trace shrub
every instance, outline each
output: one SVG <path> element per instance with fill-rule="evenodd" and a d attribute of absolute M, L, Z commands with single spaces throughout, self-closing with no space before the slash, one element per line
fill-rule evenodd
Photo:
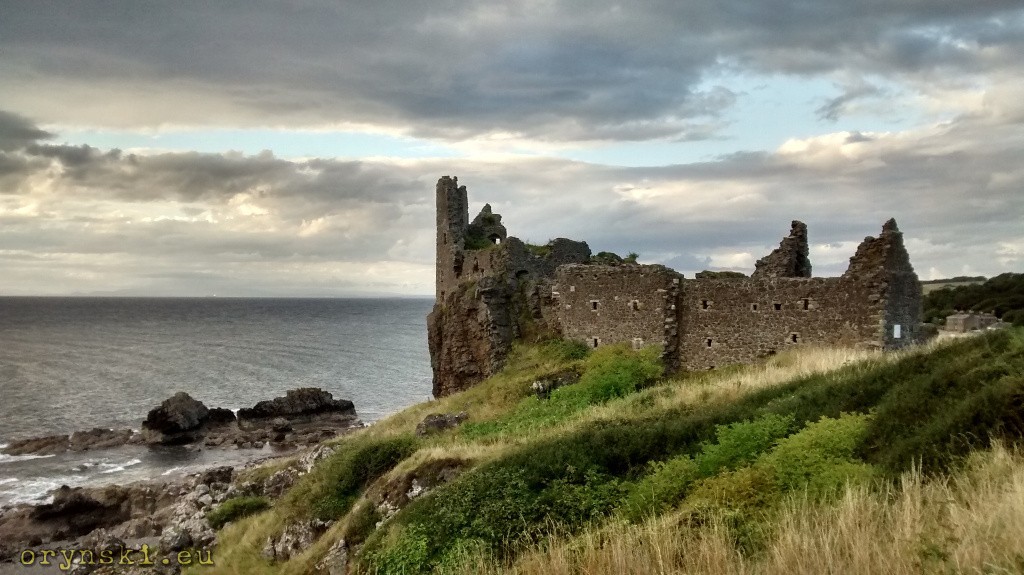
<path fill-rule="evenodd" d="M 735 469 L 752 462 L 760 455 L 771 448 L 775 442 L 788 434 L 794 423 L 794 417 L 790 415 L 767 414 L 755 420 L 716 426 L 716 443 L 704 443 L 701 454 L 696 458 L 701 475 L 709 476 L 723 469 Z"/>
<path fill-rule="evenodd" d="M 385 473 L 414 452 L 417 444 L 413 436 L 402 435 L 382 438 L 364 437 L 353 438 L 341 444 L 337 452 L 323 461 L 293 489 L 286 496 L 284 502 L 287 507 L 302 510 L 311 510 L 314 517 L 324 520 L 338 519 L 347 513 L 363 489 L 371 482 Z"/>
<path fill-rule="evenodd" d="M 252 497 L 239 497 L 226 500 L 219 506 L 207 514 L 206 518 L 210 525 L 216 530 L 218 530 L 228 523 L 234 520 L 251 515 L 270 508 L 271 505 L 268 499 L 263 497 L 250 496 Z"/>
<path fill-rule="evenodd" d="M 558 394 L 569 396 L 579 394 L 585 396 L 589 404 L 596 404 L 627 395 L 652 382 L 662 375 L 662 367 L 660 363 L 660 351 L 655 347 L 649 347 L 635 352 L 624 345 L 600 347 L 587 358 L 584 371 L 577 385 L 557 389 L 552 397 Z"/>
<path fill-rule="evenodd" d="M 361 504 L 355 507 L 347 517 L 344 533 L 344 538 L 349 546 L 358 545 L 365 541 L 368 536 L 376 528 L 376 524 L 384 518 L 378 513 L 376 505 L 371 502 L 364 500 Z"/>
<path fill-rule="evenodd" d="M 591 348 L 584 343 L 580 341 L 561 339 L 552 339 L 543 344 L 543 352 L 560 361 L 572 361 L 585 359 L 589 354 Z"/>
<path fill-rule="evenodd" d="M 378 552 L 372 558 L 376 573 L 380 575 L 414 575 L 428 572 L 429 568 L 428 559 L 429 559 L 426 529 L 418 525 L 411 525 L 398 531 L 389 545 Z"/>
<path fill-rule="evenodd" d="M 620 507 L 620 512 L 631 521 L 639 521 L 666 511 L 685 497 L 692 483 L 701 476 L 697 463 L 689 455 L 682 455 L 663 462 L 652 462 L 650 466 L 651 472 L 630 488 L 627 496 Z"/>
<path fill-rule="evenodd" d="M 633 486 L 621 509 L 624 515 L 634 521 L 668 510 L 684 499 L 693 482 L 703 477 L 708 477 L 722 470 L 731 470 L 753 462 L 789 432 L 793 424 L 793 417 L 774 414 L 768 414 L 755 420 L 715 426 L 717 442 L 703 442 L 701 453 L 694 458 L 684 455 L 650 465 L 651 472 Z"/>
<path fill-rule="evenodd" d="M 429 526 L 429 529 L 414 531 L 425 537 L 428 559 L 424 564 L 429 567 L 443 560 L 453 548 L 460 546 L 491 550 L 499 556 L 506 556 L 523 544 L 535 542 L 544 528 L 576 528 L 605 514 L 622 498 L 623 490 L 619 482 L 593 468 L 585 470 L 566 468 L 557 475 L 536 476 L 529 470 L 504 462 L 497 462 L 467 473 L 444 487 L 413 501 L 392 523 L 390 531 L 403 531 L 410 527 Z M 380 561 L 389 554 L 392 547 L 405 544 L 403 539 L 381 528 L 368 539 L 362 555 L 372 568 L 382 569 Z"/>
<path fill-rule="evenodd" d="M 781 497 L 781 492 L 772 470 L 765 466 L 749 466 L 737 470 L 724 472 L 712 477 L 701 480 L 693 486 L 692 492 L 686 501 L 692 508 L 701 509 L 713 508 L 749 513 L 756 510 L 764 510 L 778 502 Z"/>
<path fill-rule="evenodd" d="M 780 489 L 789 491 L 806 488 L 812 496 L 822 496 L 835 492 L 847 482 L 857 483 L 869 480 L 877 474 L 871 466 L 858 460 L 855 454 L 865 437 L 870 416 L 861 414 L 844 414 L 836 419 L 824 417 L 791 436 L 779 441 L 777 446 L 760 460 L 759 464 L 771 470 Z"/>
<path fill-rule="evenodd" d="M 603 403 L 609 400 L 627 395 L 655 380 L 662 372 L 657 348 L 652 347 L 634 351 L 623 346 L 607 346 L 587 355 L 580 380 L 576 383 L 555 389 L 546 401 L 531 396 L 521 400 L 513 411 L 496 420 L 466 423 L 460 431 L 466 437 L 475 439 L 495 435 L 520 434 L 550 426 L 569 418 L 590 406 Z M 582 355 L 581 349 L 574 342 L 554 341 L 545 345 L 555 353 L 570 355 Z"/>

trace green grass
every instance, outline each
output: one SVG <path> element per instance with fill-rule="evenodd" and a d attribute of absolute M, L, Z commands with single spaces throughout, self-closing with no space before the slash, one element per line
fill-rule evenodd
<path fill-rule="evenodd" d="M 351 558 L 359 572 L 416 573 L 447 569 L 465 557 L 486 555 L 509 562 L 523 549 L 542 544 L 550 534 L 570 535 L 617 517 L 638 520 L 673 512 L 696 522 L 712 510 L 715 517 L 726 517 L 742 552 L 757 553 L 786 494 L 803 493 L 812 500 L 832 498 L 847 483 L 869 485 L 896 478 L 909 471 L 940 475 L 957 466 L 974 450 L 986 447 L 995 439 L 1019 440 L 1024 434 L 1024 331 L 1018 328 L 948 343 L 929 350 L 885 356 L 777 383 L 727 390 L 718 383 L 758 369 L 754 366 L 662 380 L 656 351 L 607 347 L 591 352 L 579 344 L 557 341 L 515 348 L 505 371 L 462 394 L 418 406 L 340 442 L 339 449 L 277 503 L 271 512 L 278 523 L 305 517 L 343 519 L 345 530 L 335 536 L 366 543 Z M 383 482 L 411 476 L 426 462 L 454 456 L 466 462 L 457 476 L 415 499 L 384 523 L 368 495 Z M 417 440 L 408 433 L 426 413 L 446 412 L 466 408 L 471 419 L 457 431 Z M 578 382 L 555 390 L 548 399 L 537 399 L 530 390 L 532 380 L 567 370 L 581 374 Z M 780 357 L 777 369 L 797 368 L 799 362 Z M 254 554 L 263 531 L 252 531 Z M 302 563 L 284 570 L 299 573 L 310 564 Z M 271 530 L 270 518 L 253 524 Z M 234 550 L 241 566 L 248 554 Z"/>
<path fill-rule="evenodd" d="M 576 530 L 612 511 L 629 492 L 628 485 L 650 469 L 651 463 L 681 456 L 693 457 L 700 475 L 743 464 L 791 425 L 797 428 L 823 429 L 764 461 L 760 470 L 734 471 L 719 480 L 711 480 L 702 490 L 744 491 L 771 479 L 782 492 L 804 485 L 822 492 L 844 475 L 861 478 L 883 473 L 898 474 L 916 463 L 931 471 L 942 470 L 973 447 L 984 447 L 993 435 L 1021 437 L 1020 410 L 1012 395 L 1021 391 L 1020 369 L 1024 369 L 1024 339 L 1018 330 L 953 344 L 929 354 L 915 355 L 866 370 L 856 365 L 759 391 L 732 402 L 706 405 L 700 411 L 669 411 L 653 413 L 644 418 L 619 421 L 602 420 L 571 428 L 566 434 L 534 441 L 478 468 L 406 508 L 395 519 L 396 528 L 431 527 L 425 532 L 427 557 L 421 569 L 430 569 L 446 548 L 468 541 L 482 541 L 497 555 L 514 554 L 516 548 L 533 541 L 546 529 Z M 746 420 L 775 423 L 771 430 L 755 429 L 740 423 Z M 383 543 L 383 532 L 367 545 L 372 550 Z M 874 411 L 870 419 L 842 415 Z M 802 462 L 797 456 L 803 448 L 811 459 Z M 513 422 L 525 411 L 516 410 Z M 857 433 L 847 428 L 854 421 Z"/>
<path fill-rule="evenodd" d="M 225 501 L 219 506 L 206 515 L 206 519 L 213 528 L 218 530 L 231 521 L 263 511 L 271 507 L 270 501 L 264 497 L 254 497 L 241 497 L 229 499 Z"/>
<path fill-rule="evenodd" d="M 578 383 L 555 389 L 546 400 L 533 396 L 524 398 L 512 411 L 496 419 L 469 423 L 463 426 L 461 433 L 466 439 L 475 440 L 493 436 L 501 436 L 525 434 L 566 421 L 591 406 L 602 404 L 612 399 L 624 397 L 651 383 L 661 375 L 662 369 L 658 361 L 658 349 L 651 347 L 637 354 L 623 346 L 606 346 L 587 356 L 585 346 L 558 341 L 547 344 L 552 348 L 552 353 L 559 354 L 566 359 L 586 357 L 581 367 L 583 372 Z"/>
<path fill-rule="evenodd" d="M 285 516 L 298 517 L 312 517 L 323 520 L 339 519 L 349 511 L 359 496 L 372 481 L 382 476 L 417 449 L 417 440 L 409 435 L 388 436 L 380 438 L 369 435 L 362 435 L 340 444 L 337 452 L 324 460 L 308 475 L 286 494 L 281 503 L 281 511 Z"/>

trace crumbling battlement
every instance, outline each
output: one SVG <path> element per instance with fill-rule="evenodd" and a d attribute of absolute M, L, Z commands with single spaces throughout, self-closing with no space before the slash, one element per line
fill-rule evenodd
<path fill-rule="evenodd" d="M 489 205 L 470 223 L 466 190 L 453 178 L 445 177 L 438 181 L 437 302 L 427 321 L 436 397 L 467 388 L 501 368 L 515 338 L 547 333 L 585 342 L 594 347 L 619 343 L 660 346 L 667 371 L 709 369 L 730 364 L 752 362 L 795 345 L 849 345 L 894 349 L 916 342 L 920 335 L 921 290 L 894 219 L 887 221 L 878 237 L 866 237 L 842 277 L 812 278 L 806 225 L 796 220 L 778 248 L 757 262 L 754 274 L 748 278 L 687 279 L 665 266 L 628 263 L 594 264 L 587 244 L 560 238 L 538 249 L 509 236 Z"/>
<path fill-rule="evenodd" d="M 536 252 L 516 237 L 508 237 L 499 214 L 495 214 L 488 203 L 470 223 L 466 187 L 458 185 L 457 179 L 446 176 L 438 181 L 436 189 L 437 215 L 436 301 L 428 320 L 428 343 L 434 375 L 434 395 L 440 397 L 473 385 L 501 368 L 515 339 L 523 336 L 525 330 L 557 331 L 556 327 L 548 323 L 558 319 L 546 309 L 551 305 L 550 282 L 559 265 L 586 262 L 592 253 L 586 243 L 561 238 L 554 240 Z"/>

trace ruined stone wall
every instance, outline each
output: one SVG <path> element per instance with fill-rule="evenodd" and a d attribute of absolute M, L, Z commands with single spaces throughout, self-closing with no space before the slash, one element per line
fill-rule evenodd
<path fill-rule="evenodd" d="M 809 250 L 806 225 L 802 222 L 794 220 L 791 224 L 791 233 L 780 242 L 780 247 L 755 263 L 755 270 L 750 277 L 812 277 L 812 268 L 809 258 Z"/>
<path fill-rule="evenodd" d="M 463 266 L 465 236 L 469 221 L 468 216 L 468 200 L 466 186 L 458 186 L 457 178 L 443 176 L 436 184 L 436 302 L 443 302 L 447 294 L 459 284 L 458 276 Z"/>
<path fill-rule="evenodd" d="M 457 179 L 445 176 L 439 180 L 436 189 L 437 217 L 436 296 L 434 308 L 428 316 L 428 341 L 434 378 L 434 395 L 440 397 L 468 388 L 502 368 L 514 340 L 528 334 L 556 330 L 554 315 L 543 310 L 552 306 L 549 287 L 543 287 L 560 264 L 586 262 L 591 257 L 587 243 L 562 239 L 556 240 L 536 253 L 515 237 L 507 237 L 499 214 L 494 214 L 488 204 L 470 224 L 466 188 L 458 185 Z M 467 240 L 478 243 L 492 241 L 496 244 L 467 250 Z"/>
<path fill-rule="evenodd" d="M 749 363 L 784 350 L 793 345 L 868 345 L 878 339 L 878 326 L 882 318 L 881 305 L 869 305 L 868 291 L 864 286 L 838 278 L 754 278 L 735 279 L 683 280 L 679 303 L 680 359 L 681 367 L 688 370 L 702 370 L 738 363 Z"/>
<path fill-rule="evenodd" d="M 584 341 L 592 347 L 626 342 L 637 347 L 651 344 L 664 345 L 666 340 L 666 313 L 672 310 L 675 303 L 671 298 L 675 292 L 671 289 L 674 282 L 678 285 L 680 275 L 662 266 L 634 265 L 609 266 L 591 265 L 566 265 L 557 269 L 554 289 L 558 322 L 564 337 Z"/>
<path fill-rule="evenodd" d="M 811 278 L 806 225 L 796 220 L 777 250 L 758 261 L 752 278 L 682 280 L 679 274 L 663 266 L 591 264 L 588 244 L 559 238 L 544 246 L 530 246 L 505 234 L 500 215 L 492 213 L 489 205 L 469 224 L 466 188 L 446 176 L 437 184 L 437 302 L 427 321 L 436 397 L 467 388 L 501 369 L 514 340 L 552 333 L 598 346 L 625 342 L 636 346 L 661 344 L 666 371 L 697 370 L 753 361 L 796 345 L 854 345 L 893 349 L 919 341 L 922 292 L 895 221 L 886 222 L 879 237 L 866 237 L 851 260 L 847 271 L 841 278 Z M 475 249 L 466 249 L 467 239 Z"/>
<path fill-rule="evenodd" d="M 922 292 L 918 278 L 914 271 L 895 220 L 890 219 L 883 225 L 882 232 L 878 237 L 866 237 L 850 260 L 850 265 L 842 277 L 848 282 L 857 284 L 868 291 L 870 305 L 882 307 L 883 313 L 876 338 L 884 349 L 898 349 L 921 341 Z"/>

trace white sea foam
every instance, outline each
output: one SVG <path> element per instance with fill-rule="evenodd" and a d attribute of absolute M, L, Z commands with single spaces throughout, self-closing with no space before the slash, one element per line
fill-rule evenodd
<path fill-rule="evenodd" d="M 80 476 L 58 476 L 44 479 L 40 478 L 22 479 L 4 484 L 0 491 L 0 496 L 8 503 L 31 503 L 40 504 L 52 502 L 52 497 L 48 493 L 63 485 L 77 486 L 84 479 Z"/>
<path fill-rule="evenodd" d="M 8 447 L 10 445 L 6 443 L 2 443 L 4 444 L 0 444 L 0 450 L 1 450 Z"/>
<path fill-rule="evenodd" d="M 105 463 L 100 465 L 103 467 L 108 467 L 99 473 L 106 474 L 115 473 L 123 471 L 127 468 L 141 463 L 141 459 L 134 459 L 118 464 Z"/>
<path fill-rule="evenodd" d="M 4 485 L 10 483 L 16 482 L 19 480 L 16 478 L 11 478 L 4 478 L 0 479 L 0 485 Z"/>
<path fill-rule="evenodd" d="M 34 459 L 38 459 L 54 457 L 54 454 L 44 455 L 14 455 L 0 454 L 0 464 L 13 462 L 20 461 L 25 461 Z"/>
<path fill-rule="evenodd" d="M 175 473 L 186 468 L 183 466 L 175 466 L 162 473 L 161 472 L 161 476 L 167 476 Z"/>

